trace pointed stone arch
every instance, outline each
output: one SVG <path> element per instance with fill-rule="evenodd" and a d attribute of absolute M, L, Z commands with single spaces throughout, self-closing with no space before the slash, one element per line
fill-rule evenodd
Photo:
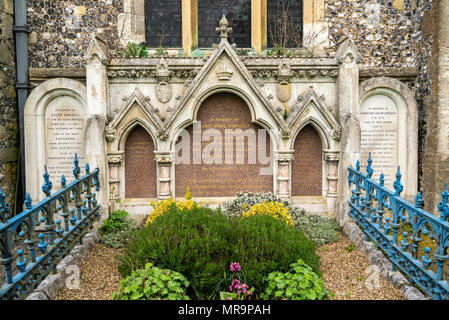
<path fill-rule="evenodd" d="M 146 129 L 142 126 L 140 121 L 136 121 L 130 128 L 127 133 L 125 141 L 123 141 L 124 155 L 125 179 L 125 198 L 157 198 L 157 168 L 154 156 L 155 145 L 151 136 Z"/>
<path fill-rule="evenodd" d="M 188 144 L 181 144 L 181 149 L 175 148 L 175 156 L 179 156 L 175 169 L 175 178 L 176 184 L 175 193 L 177 197 L 181 197 L 185 192 L 185 188 L 190 188 L 193 196 L 202 198 L 207 201 L 217 198 L 233 197 L 238 192 L 244 190 L 255 192 L 272 192 L 274 188 L 272 163 L 269 151 L 272 140 L 265 128 L 252 121 L 251 110 L 240 96 L 224 91 L 219 91 L 202 100 L 201 106 L 196 110 L 194 125 L 189 124 L 181 139 L 186 138 L 190 139 Z M 214 141 L 219 138 L 219 147 L 213 151 L 213 159 L 204 159 L 205 151 L 212 142 L 203 139 L 207 129 L 213 130 L 215 134 Z M 240 134 L 235 131 L 228 133 L 229 129 L 240 129 L 243 134 L 243 144 L 232 136 L 232 154 L 227 153 L 229 145 L 226 134 Z M 199 142 L 194 138 L 198 136 L 198 132 L 193 134 L 194 126 L 201 123 L 200 138 L 203 136 L 201 150 L 196 146 Z M 270 162 L 266 165 L 261 163 L 259 155 L 260 151 L 265 151 L 265 157 Z M 243 157 L 239 163 L 237 150 L 242 151 Z M 194 156 L 198 154 L 202 154 L 200 158 Z M 261 142 L 265 144 L 261 150 Z M 188 152 L 188 158 L 184 153 Z M 188 149 L 184 148 L 188 145 Z M 252 152 L 250 148 L 254 148 Z"/>

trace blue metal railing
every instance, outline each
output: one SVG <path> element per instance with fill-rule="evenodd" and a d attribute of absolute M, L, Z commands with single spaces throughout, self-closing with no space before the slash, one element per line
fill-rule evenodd
<path fill-rule="evenodd" d="M 47 197 L 33 206 L 29 194 L 26 195 L 25 204 L 26 210 L 14 217 L 9 218 L 9 205 L 5 201 L 5 195 L 0 187 L 0 240 L 1 258 L 0 263 L 3 267 L 0 271 L 0 299 L 24 299 L 51 271 L 55 272 L 57 264 L 77 243 L 81 243 L 83 237 L 91 228 L 94 222 L 100 216 L 99 207 L 96 200 L 96 194 L 91 192 L 94 186 L 97 192 L 99 188 L 99 168 L 91 172 L 87 163 L 85 175 L 80 178 L 81 171 L 76 153 L 75 156 L 73 173 L 75 180 L 68 185 L 63 174 L 61 178 L 61 189 L 51 194 L 52 184 L 46 166 L 42 190 Z M 58 216 L 62 217 L 55 221 Z"/>
<path fill-rule="evenodd" d="M 449 213 L 447 183 L 438 207 L 440 218 L 423 210 L 423 201 L 420 193 L 418 193 L 413 204 L 399 197 L 404 188 L 401 182 L 401 175 L 399 166 L 396 176 L 396 180 L 393 185 L 394 191 L 391 191 L 384 186 L 384 174 L 380 175 L 379 183 L 372 179 L 373 173 L 371 155 L 370 153 L 365 173 L 360 172 L 360 162 L 357 161 L 356 168 L 348 167 L 348 186 L 355 185 L 349 202 L 350 210 L 349 214 L 364 231 L 367 241 L 372 240 L 387 256 L 392 263 L 393 271 L 399 269 L 413 282 L 434 300 L 449 299 L 449 292 L 447 262 L 449 258 L 447 251 L 449 244 L 449 224 L 447 220 Z"/>

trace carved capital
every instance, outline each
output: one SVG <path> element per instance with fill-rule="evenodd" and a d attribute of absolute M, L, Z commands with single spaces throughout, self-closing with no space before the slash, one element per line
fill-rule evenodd
<path fill-rule="evenodd" d="M 294 158 L 293 151 L 289 152 L 285 152 L 287 153 L 282 152 L 278 152 L 275 157 L 276 161 L 277 161 L 282 164 L 286 165 L 290 163 Z"/>
<path fill-rule="evenodd" d="M 155 157 L 156 162 L 161 165 L 168 165 L 172 164 L 173 160 L 173 158 L 171 154 L 167 153 L 163 153 L 161 154 L 156 154 Z"/>
<path fill-rule="evenodd" d="M 324 160 L 328 162 L 338 162 L 340 159 L 340 151 L 330 150 L 324 150 Z"/>
<path fill-rule="evenodd" d="M 108 157 L 107 158 L 109 165 L 118 166 L 119 166 L 123 163 L 124 157 L 124 153 L 123 151 L 119 151 L 119 152 L 108 153 Z"/>
<path fill-rule="evenodd" d="M 293 75 L 293 74 L 290 63 L 286 60 L 283 60 L 279 65 L 278 69 L 277 76 L 279 80 L 286 80 L 290 79 Z"/>

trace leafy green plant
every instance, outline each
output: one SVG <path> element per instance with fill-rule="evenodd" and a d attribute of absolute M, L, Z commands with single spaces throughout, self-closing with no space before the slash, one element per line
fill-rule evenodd
<path fill-rule="evenodd" d="M 99 228 L 100 240 L 103 244 L 109 247 L 116 248 L 123 247 L 127 240 L 131 231 L 139 228 L 134 221 L 127 219 L 128 213 L 122 210 L 117 210 L 110 214 L 110 216 L 104 221 L 102 226 Z"/>
<path fill-rule="evenodd" d="M 290 264 L 301 258 L 309 264 L 315 272 L 319 273 L 319 256 L 315 254 L 315 245 L 301 231 L 293 228 L 282 221 L 266 215 L 256 215 L 245 218 L 237 217 L 228 219 L 221 211 L 196 206 L 190 209 L 179 209 L 172 205 L 169 212 L 161 216 L 145 228 L 132 233 L 130 241 L 118 258 L 119 264 L 119 270 L 123 276 L 127 276 L 150 261 L 160 267 L 176 271 L 186 276 L 192 285 L 188 296 L 196 296 L 202 299 L 218 299 L 219 290 L 214 287 L 223 279 L 223 274 L 227 271 L 229 261 L 238 261 L 245 266 L 246 276 L 246 281 L 255 287 L 256 293 L 263 290 L 265 275 L 273 271 L 287 271 Z"/>
<path fill-rule="evenodd" d="M 169 52 L 168 54 L 167 47 L 163 47 L 161 46 L 155 50 L 155 55 L 161 57 L 163 57 L 168 56 Z"/>
<path fill-rule="evenodd" d="M 140 44 L 142 45 L 134 44 L 136 43 L 129 41 L 126 48 L 122 53 L 125 57 L 130 58 L 128 57 L 144 58 L 148 57 L 148 53 L 146 44 Z"/>
<path fill-rule="evenodd" d="M 355 250 L 355 245 L 352 243 L 346 247 L 345 248 L 346 251 L 351 252 Z"/>
<path fill-rule="evenodd" d="M 112 299 L 115 300 L 189 300 L 189 297 L 185 294 L 186 290 L 189 285 L 189 281 L 184 276 L 177 272 L 170 270 L 157 268 L 151 263 L 147 263 L 143 269 L 136 270 L 129 276 L 120 281 L 120 286 L 117 291 L 112 294 Z"/>
<path fill-rule="evenodd" d="M 267 286 L 264 292 L 261 296 L 263 299 L 270 300 L 288 299 L 289 300 L 321 300 L 326 299 L 329 293 L 325 287 L 322 280 L 305 262 L 300 259 L 295 263 L 291 264 L 290 272 L 283 273 L 278 271 L 270 273 L 266 279 Z"/>

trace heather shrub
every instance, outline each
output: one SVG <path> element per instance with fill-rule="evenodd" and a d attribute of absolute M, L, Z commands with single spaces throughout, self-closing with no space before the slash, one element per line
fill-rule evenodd
<path fill-rule="evenodd" d="M 290 208 L 290 215 L 294 222 L 295 228 L 302 230 L 307 237 L 313 241 L 316 246 L 320 246 L 321 245 L 338 241 L 341 228 L 336 220 L 316 215 L 306 214 L 304 210 L 297 208 Z"/>
<path fill-rule="evenodd" d="M 215 211 L 210 209 L 196 206 L 190 209 L 179 209 L 174 204 L 166 214 L 160 216 L 145 228 L 131 234 L 131 240 L 124 250 L 123 254 L 117 258 L 120 263 L 119 270 L 123 276 L 127 276 L 150 261 L 156 266 L 176 271 L 184 275 L 191 284 L 189 296 L 204 299 L 219 299 L 216 284 L 222 282 L 224 274 L 228 272 L 229 264 L 234 261 L 238 261 L 245 266 L 246 281 L 252 285 L 257 292 L 262 292 L 264 284 L 264 277 L 274 271 L 286 272 L 289 266 L 300 258 L 305 261 L 315 272 L 319 274 L 319 258 L 315 253 L 315 245 L 302 232 L 288 225 L 283 221 L 267 215 L 254 215 L 244 218 L 228 218 L 219 209 Z"/>
<path fill-rule="evenodd" d="M 264 201 L 269 202 L 277 202 L 281 203 L 286 207 L 288 207 L 288 203 L 284 201 L 279 197 L 271 192 L 265 193 L 238 192 L 235 199 L 225 202 L 223 206 L 224 209 L 223 212 L 226 216 L 231 217 L 240 216 L 246 211 L 256 204 L 263 203 Z"/>
<path fill-rule="evenodd" d="M 248 217 L 252 215 L 268 215 L 283 221 L 289 225 L 294 226 L 294 223 L 289 213 L 289 209 L 282 204 L 284 203 L 276 202 L 267 202 L 265 199 L 264 202 L 253 205 L 248 211 L 243 212 L 242 217 Z"/>

